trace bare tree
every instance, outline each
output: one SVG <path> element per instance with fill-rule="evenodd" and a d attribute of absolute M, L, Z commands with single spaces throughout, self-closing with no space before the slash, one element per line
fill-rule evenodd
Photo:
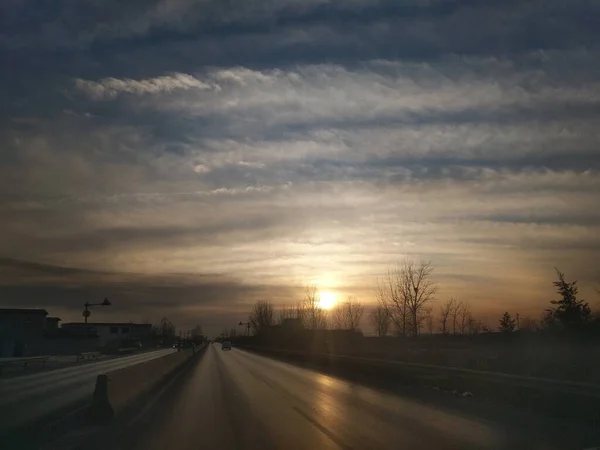
<path fill-rule="evenodd" d="M 343 305 L 343 329 L 351 331 L 357 331 L 360 326 L 360 322 L 364 311 L 361 303 L 355 296 L 350 296 L 347 301 Z"/>
<path fill-rule="evenodd" d="M 331 327 L 335 330 L 340 330 L 344 329 L 345 325 L 345 308 L 343 304 L 339 303 L 330 311 L 330 323 Z"/>
<path fill-rule="evenodd" d="M 459 311 L 458 311 L 460 322 L 460 331 L 463 335 L 467 334 L 468 330 L 468 325 L 469 321 L 472 316 L 469 303 L 467 302 L 460 302 Z"/>
<path fill-rule="evenodd" d="M 376 296 L 380 307 L 384 309 L 390 322 L 394 324 L 396 330 L 399 335 L 406 335 L 407 329 L 407 310 L 406 299 L 401 296 L 399 288 L 400 281 L 398 271 L 388 270 L 387 274 L 378 281 L 376 292 Z"/>
<path fill-rule="evenodd" d="M 390 324 L 390 317 L 386 310 L 383 306 L 379 305 L 370 313 L 369 317 L 374 327 L 378 337 L 383 337 L 387 335 L 389 330 Z"/>
<path fill-rule="evenodd" d="M 450 324 L 451 316 L 455 307 L 456 302 L 454 298 L 450 298 L 449 300 L 440 307 L 440 311 L 439 328 L 443 335 L 449 333 L 451 322 Z"/>
<path fill-rule="evenodd" d="M 460 320 L 461 312 L 463 308 L 463 302 L 459 300 L 454 299 L 451 312 L 450 314 L 452 322 L 452 332 L 455 336 L 457 333 L 457 331 L 460 332 Z"/>
<path fill-rule="evenodd" d="M 427 315 L 426 322 L 427 332 L 431 335 L 433 335 L 435 327 L 435 316 L 433 307 L 428 307 L 429 311 Z"/>
<path fill-rule="evenodd" d="M 471 335 L 475 335 L 480 333 L 482 330 L 481 322 L 475 319 L 471 313 L 469 313 L 467 320 L 466 329 L 467 333 Z"/>
<path fill-rule="evenodd" d="M 319 304 L 319 295 L 316 286 L 312 285 L 313 286 L 307 286 L 305 290 L 305 296 L 302 312 L 304 324 L 308 329 L 314 330 L 325 329 L 327 324 L 327 317 L 326 312 Z"/>
<path fill-rule="evenodd" d="M 166 317 L 162 317 L 160 321 L 160 324 L 159 328 L 160 330 L 160 334 L 164 340 L 166 338 L 171 338 L 175 336 L 176 336 L 176 329 L 172 322 Z"/>
<path fill-rule="evenodd" d="M 401 289 L 402 295 L 406 297 L 406 303 L 412 327 L 412 335 L 417 336 L 424 320 L 426 319 L 429 312 L 429 304 L 434 300 L 437 289 L 437 285 L 431 278 L 433 267 L 430 262 L 423 261 L 418 265 L 411 261 L 405 259 L 404 266 L 401 271 L 402 275 L 402 285 Z"/>
<path fill-rule="evenodd" d="M 411 334 L 417 336 L 428 314 L 428 305 L 434 298 L 438 286 L 431 278 L 433 270 L 431 263 L 423 261 L 417 264 L 408 259 L 394 270 L 390 270 L 385 278 L 379 281 L 377 292 L 378 301 L 386 310 L 399 331 L 403 335 Z"/>
<path fill-rule="evenodd" d="M 269 332 L 274 323 L 274 307 L 268 300 L 262 300 L 257 302 L 253 305 L 253 309 L 248 319 L 251 327 L 255 335 L 263 335 Z"/>
<path fill-rule="evenodd" d="M 278 315 L 277 322 L 278 324 L 282 324 L 286 318 L 287 319 L 295 318 L 295 310 L 294 306 L 290 305 L 285 305 L 281 307 L 280 307 L 278 311 Z"/>
<path fill-rule="evenodd" d="M 304 305 L 302 301 L 295 303 L 291 305 L 286 305 L 280 308 L 278 314 L 277 323 L 282 324 L 285 319 L 298 319 L 300 322 L 302 327 L 304 327 Z"/>

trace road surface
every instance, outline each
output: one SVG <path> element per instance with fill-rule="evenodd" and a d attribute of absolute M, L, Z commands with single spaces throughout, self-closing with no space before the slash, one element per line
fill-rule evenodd
<path fill-rule="evenodd" d="M 58 412 L 62 412 L 70 406 L 89 400 L 93 393 L 97 375 L 129 366 L 153 359 L 175 351 L 171 349 L 164 349 L 155 351 L 75 366 L 4 379 L 0 379 L 0 433 L 27 424 Z"/>
<path fill-rule="evenodd" d="M 240 350 L 224 351 L 216 344 L 208 347 L 203 358 L 173 382 L 161 399 L 126 427 L 128 431 L 108 444 L 104 443 L 98 448 L 158 450 L 168 448 L 183 450 L 200 449 L 382 449 L 555 449 L 592 447 L 599 430 L 574 426 L 552 419 L 537 418 L 521 412 L 479 405 L 476 399 L 465 399 L 429 391 L 425 397 L 439 396 L 439 402 L 429 398 L 420 400 L 358 385 L 316 372 Z"/>

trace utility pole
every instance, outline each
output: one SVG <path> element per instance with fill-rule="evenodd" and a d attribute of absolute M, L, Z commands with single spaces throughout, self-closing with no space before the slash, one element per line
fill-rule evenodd
<path fill-rule="evenodd" d="M 109 306 L 112 304 L 111 303 L 106 297 L 103 302 L 99 303 L 92 303 L 86 302 L 84 305 L 85 308 L 82 314 L 83 315 L 85 324 L 87 325 L 88 319 L 88 318 L 91 314 L 91 313 L 88 308 L 92 306 Z"/>
<path fill-rule="evenodd" d="M 84 305 L 85 308 L 82 314 L 84 318 L 85 327 L 85 331 L 86 335 L 89 335 L 89 330 L 87 326 L 89 315 L 90 317 L 91 313 L 89 310 L 89 307 L 94 306 L 109 306 L 112 304 L 111 303 L 106 297 L 103 302 L 99 303 L 92 303 L 86 302 Z"/>

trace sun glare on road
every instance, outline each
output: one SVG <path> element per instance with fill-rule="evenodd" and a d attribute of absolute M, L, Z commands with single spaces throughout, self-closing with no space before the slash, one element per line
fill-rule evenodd
<path fill-rule="evenodd" d="M 337 302 L 337 297 L 335 293 L 331 292 L 320 292 L 319 295 L 319 307 L 328 310 L 334 307 Z"/>

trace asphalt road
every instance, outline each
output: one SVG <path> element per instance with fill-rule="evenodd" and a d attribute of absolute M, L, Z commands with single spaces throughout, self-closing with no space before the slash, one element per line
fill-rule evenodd
<path fill-rule="evenodd" d="M 69 408 L 81 402 L 89 401 L 93 393 L 97 375 L 129 366 L 153 359 L 175 351 L 171 349 L 163 349 L 109 360 L 83 364 L 66 368 L 47 371 L 4 379 L 0 379 L 0 432 L 4 432 L 59 413 L 68 413 Z"/>
<path fill-rule="evenodd" d="M 478 404 L 475 399 L 466 399 L 430 392 L 421 399 L 370 388 L 237 349 L 225 352 L 217 344 L 209 346 L 203 357 L 186 374 L 175 380 L 162 399 L 138 417 L 133 425 L 125 427 L 130 431 L 110 444 L 111 449 L 156 449 L 175 448 L 179 450 L 204 449 L 426 449 L 581 449 L 593 446 L 598 430 L 561 421 L 533 416 L 521 411 L 514 411 Z"/>

